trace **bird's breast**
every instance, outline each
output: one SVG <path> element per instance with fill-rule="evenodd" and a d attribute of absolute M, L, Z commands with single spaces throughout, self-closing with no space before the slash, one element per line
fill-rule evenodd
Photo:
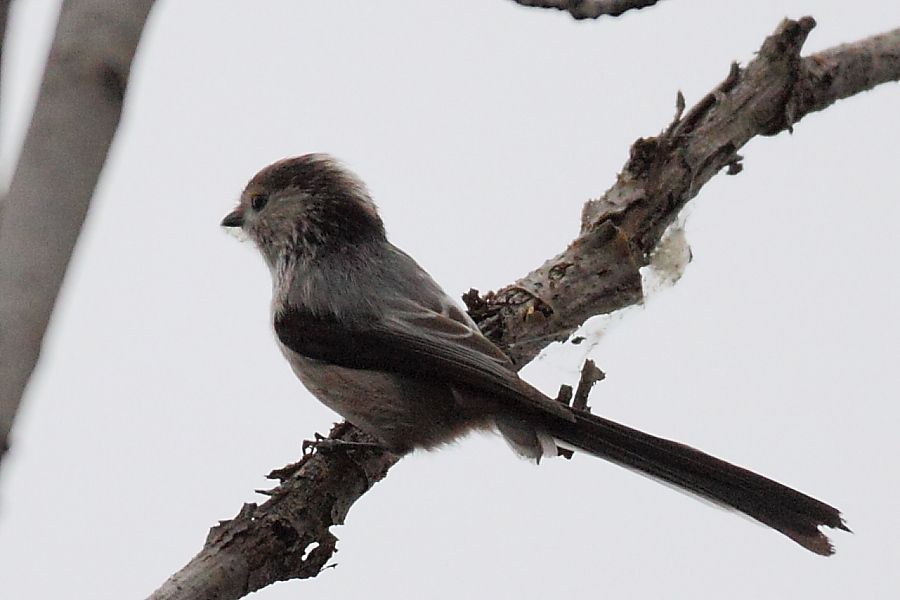
<path fill-rule="evenodd" d="M 347 368 L 302 356 L 280 342 L 279 346 L 296 376 L 317 399 L 356 426 L 381 440 L 386 446 L 401 454 L 414 448 L 429 448 L 452 441 L 469 430 L 486 427 L 489 421 L 484 415 L 476 418 L 459 406 L 456 395 L 449 386 L 380 371 Z"/>

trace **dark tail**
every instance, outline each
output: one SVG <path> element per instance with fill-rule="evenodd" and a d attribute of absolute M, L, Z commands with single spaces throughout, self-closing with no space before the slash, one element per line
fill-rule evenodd
<path fill-rule="evenodd" d="M 822 525 L 849 531 L 836 508 L 760 475 L 718 459 L 685 445 L 650 435 L 588 413 L 578 412 L 574 423 L 554 420 L 548 431 L 556 438 L 589 453 L 663 481 L 720 504 L 737 510 L 782 533 L 807 549 L 821 555 L 831 555 L 835 551 L 829 540 L 818 528 Z"/>

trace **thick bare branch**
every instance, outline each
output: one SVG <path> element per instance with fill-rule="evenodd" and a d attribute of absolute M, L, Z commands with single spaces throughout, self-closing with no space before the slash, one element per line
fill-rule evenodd
<path fill-rule="evenodd" d="M 25 387 L 38 358 L 44 334 L 76 240 L 120 117 L 124 95 L 133 56 L 153 0 L 118 2 L 114 0 L 67 0 L 63 5 L 36 106 L 0 220 L 0 458 L 8 446 L 11 427 Z"/>
<path fill-rule="evenodd" d="M 574 19 L 585 19 L 598 18 L 602 16 L 618 16 L 632 9 L 639 9 L 656 5 L 661 0 L 513 0 L 518 4 L 530 7 L 550 8 L 569 12 Z"/>
<path fill-rule="evenodd" d="M 792 101 L 789 107 L 789 121 L 796 122 L 809 113 L 822 110 L 838 100 L 869 90 L 879 84 L 900 79 L 900 27 L 891 31 L 855 43 L 843 45 L 817 53 L 803 59 L 800 64 L 800 75 L 794 87 Z"/>
<path fill-rule="evenodd" d="M 281 485 L 266 494 L 272 497 L 262 505 L 245 504 L 237 516 L 212 528 L 202 551 L 151 596 L 151 600 L 214 598 L 218 600 L 234 600 L 277 581 L 316 576 L 332 556 L 337 540 L 329 530 L 332 525 L 341 524 L 353 503 L 375 483 L 383 478 L 400 457 L 378 449 L 362 448 L 343 449 L 339 447 L 304 456 L 298 463 L 273 472 L 268 477 L 281 480 Z M 329 438 L 350 444 L 375 441 L 345 422 L 335 426 Z"/>
<path fill-rule="evenodd" d="M 487 336 L 509 348 L 511 356 L 520 365 L 549 343 L 566 339 L 583 321 L 642 301 L 640 269 L 649 262 L 666 228 L 673 222 L 683 206 L 698 193 L 702 186 L 725 167 L 730 175 L 741 171 L 739 149 L 756 135 L 772 135 L 790 128 L 807 114 L 883 82 L 900 79 L 900 29 L 802 58 L 798 54 L 815 21 L 809 17 L 795 21 L 785 20 L 763 44 L 756 58 L 743 69 L 734 64 L 725 80 L 687 112 L 656 137 L 639 139 L 631 148 L 630 157 L 613 186 L 600 198 L 584 204 L 581 234 L 567 249 L 519 281 L 483 299 L 470 296 L 469 306 Z"/>
<path fill-rule="evenodd" d="M 739 171 L 737 149 L 757 134 L 771 135 L 788 127 L 806 113 L 882 82 L 900 78 L 900 66 L 892 58 L 900 49 L 900 41 L 894 33 L 867 39 L 801 60 L 798 52 L 815 22 L 810 18 L 783 22 L 764 43 L 758 55 L 744 70 L 734 65 L 727 79 L 683 116 L 683 104 L 676 119 L 659 137 L 638 140 L 614 186 L 601 198 L 585 204 L 581 235 L 563 252 L 515 284 L 483 298 L 474 292 L 467 295 L 467 305 L 480 327 L 521 364 L 531 360 L 548 342 L 565 338 L 587 318 L 642 301 L 640 267 L 647 264 L 664 231 L 687 201 L 695 196 L 701 186 L 725 166 L 732 173 Z M 314 453 L 293 466 L 274 474 L 283 482 L 263 505 L 245 505 L 237 517 L 212 529 L 205 547 L 188 565 L 165 583 L 151 598 L 171 600 L 204 597 L 234 599 L 275 581 L 314 576 L 329 558 L 336 542 L 329 526 L 341 523 L 351 505 L 399 459 L 383 451 L 338 448 Z M 330 439 L 358 442 L 368 440 L 358 431 L 344 423 L 333 430 Z M 863 78 L 850 66 L 867 61 L 860 56 L 868 56 L 873 66 Z M 831 76 L 820 75 L 824 67 Z"/>

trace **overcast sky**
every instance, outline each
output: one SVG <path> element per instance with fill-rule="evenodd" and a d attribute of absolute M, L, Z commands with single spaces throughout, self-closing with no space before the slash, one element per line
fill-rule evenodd
<path fill-rule="evenodd" d="M 200 549 L 210 526 L 233 515 L 267 483 L 263 474 L 299 457 L 301 440 L 327 430 L 336 417 L 301 388 L 277 351 L 269 323 L 269 274 L 252 246 L 229 237 L 217 226 L 252 173 L 273 160 L 317 150 L 335 154 L 367 180 L 393 241 L 417 258 L 452 295 L 505 286 L 559 252 L 577 232 L 581 204 L 610 187 L 636 137 L 654 135 L 670 122 L 679 88 L 691 105 L 725 76 L 732 59 L 746 63 L 783 16 L 817 18 L 807 53 L 900 26 L 900 3 L 885 0 L 752 2 L 670 0 L 622 18 L 576 23 L 564 14 L 518 7 L 508 0 L 254 1 L 160 1 L 151 17 L 134 66 L 125 114 L 71 267 L 0 478 L 0 594 L 5 598 L 143 598 Z M 717 176 L 690 205 L 685 228 L 695 256 L 682 281 L 616 319 L 597 343 L 552 349 L 523 372 L 547 392 L 574 380 L 587 351 L 609 375 L 591 397 L 596 412 L 650 432 L 677 439 L 791 485 L 841 508 L 855 534 L 834 533 L 837 555 L 823 559 L 767 529 L 588 456 L 528 465 L 494 436 L 474 436 L 447 450 L 409 456 L 353 508 L 339 535 L 338 566 L 312 580 L 279 584 L 257 593 L 257 598 L 588 598 L 893 598 L 900 587 L 900 414 L 897 377 L 900 354 L 900 279 L 898 269 L 900 86 L 887 85 L 806 118 L 791 135 L 755 139 L 743 150 L 745 170 L 737 177 Z M 22 136 L 52 31 L 56 2 L 16 2 L 4 55 L 0 160 L 8 174 Z"/>

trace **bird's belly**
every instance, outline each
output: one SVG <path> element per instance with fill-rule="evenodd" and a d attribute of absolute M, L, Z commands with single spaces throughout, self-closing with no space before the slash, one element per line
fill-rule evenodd
<path fill-rule="evenodd" d="M 486 417 L 476 418 L 460 408 L 451 387 L 431 383 L 385 372 L 346 368 L 307 358 L 283 346 L 282 350 L 296 375 L 310 392 L 327 406 L 361 429 L 380 439 L 386 446 L 399 453 L 406 452 L 414 448 L 428 448 L 454 440 L 471 429 L 486 426 L 489 421 Z"/>

